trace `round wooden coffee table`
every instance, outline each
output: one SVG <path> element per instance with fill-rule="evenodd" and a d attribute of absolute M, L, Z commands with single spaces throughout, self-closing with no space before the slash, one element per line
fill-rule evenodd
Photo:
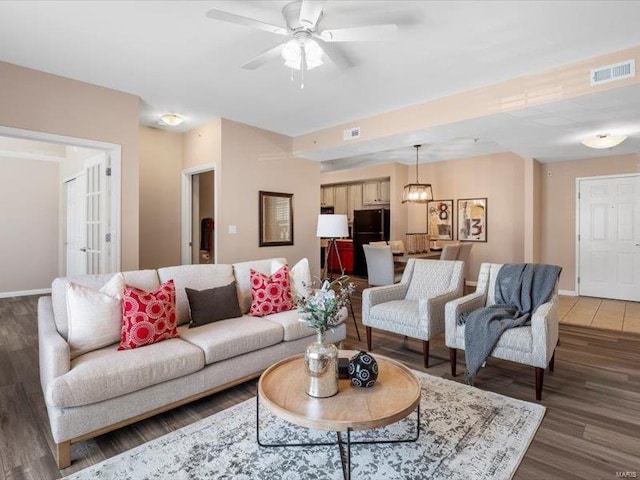
<path fill-rule="evenodd" d="M 339 390 L 335 396 L 327 398 L 317 398 L 307 395 L 305 389 L 306 374 L 303 355 L 297 355 L 281 361 L 268 368 L 262 375 L 258 383 L 257 408 L 257 440 L 260 445 L 266 447 L 295 447 L 329 445 L 336 445 L 340 447 L 345 479 L 350 479 L 351 464 L 351 445 L 364 444 L 414 442 L 418 440 L 420 428 L 420 413 L 419 408 L 421 393 L 420 383 L 412 372 L 400 363 L 380 355 L 374 355 L 379 367 L 379 374 L 376 384 L 370 388 L 358 388 L 351 386 L 349 380 L 339 380 Z M 266 444 L 260 441 L 260 407 L 261 403 L 272 413 L 281 418 L 296 425 L 319 430 L 337 432 L 337 441 L 330 443 L 274 443 Z M 415 436 L 406 439 L 394 440 L 351 441 L 351 432 L 355 430 L 367 430 L 392 424 L 406 417 L 417 409 Z M 352 351 L 340 351 L 339 357 L 350 357 L 358 352 Z M 346 442 L 343 438 L 341 431 L 346 433 Z"/>

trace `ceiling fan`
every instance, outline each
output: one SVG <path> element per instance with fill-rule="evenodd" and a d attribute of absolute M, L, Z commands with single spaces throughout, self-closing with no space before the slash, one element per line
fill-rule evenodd
<path fill-rule="evenodd" d="M 326 60 L 342 71 L 353 65 L 343 53 L 336 43 L 348 42 L 387 41 L 395 39 L 398 27 L 394 24 L 374 25 L 333 29 L 319 29 L 326 1 L 314 0 L 296 0 L 284 6 L 282 13 L 286 27 L 269 24 L 258 20 L 237 15 L 216 9 L 209 10 L 206 15 L 208 18 L 251 27 L 290 38 L 286 41 L 266 50 L 242 65 L 241 68 L 254 70 L 273 60 L 281 57 L 290 69 L 301 71 L 302 79 L 301 88 L 304 88 L 304 72 L 320 66 Z"/>

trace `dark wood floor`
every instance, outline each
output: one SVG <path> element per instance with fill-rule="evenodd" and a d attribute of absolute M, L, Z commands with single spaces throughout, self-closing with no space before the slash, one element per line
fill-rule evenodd
<path fill-rule="evenodd" d="M 635 478 L 640 478 L 640 335 L 561 325 L 561 343 L 557 350 L 555 373 L 546 375 L 542 402 L 547 408 L 546 416 L 514 478 L 519 480 L 544 479 L 616 479 L 618 472 L 637 472 Z M 61 472 L 57 470 L 53 455 L 54 447 L 49 429 L 38 373 L 36 305 L 37 296 L 0 300 L 0 480 L 59 478 L 189 424 L 255 395 L 256 382 L 252 381 L 202 400 L 72 447 L 72 467 Z M 479 375 L 476 385 L 480 388 L 528 401 L 534 401 L 534 369 L 492 359 Z M 397 359 L 414 369 L 423 371 L 420 342 L 411 340 L 405 343 L 401 337 L 374 330 L 374 352 Z M 442 339 L 432 340 L 430 374 L 450 378 L 447 350 Z M 365 349 L 365 342 L 358 342 L 352 320 L 349 318 L 346 348 Z M 359 295 L 355 300 L 357 318 L 360 322 Z M 360 329 L 364 341 L 364 329 L 360 323 Z"/>

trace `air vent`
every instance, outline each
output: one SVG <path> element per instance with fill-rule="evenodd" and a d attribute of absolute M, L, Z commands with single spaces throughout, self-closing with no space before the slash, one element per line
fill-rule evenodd
<path fill-rule="evenodd" d="M 629 78 L 635 77 L 635 60 L 631 59 L 620 63 L 601 67 L 591 70 L 591 86 L 598 85 Z"/>
<path fill-rule="evenodd" d="M 351 140 L 356 139 L 360 137 L 360 127 L 355 127 L 353 128 L 344 130 L 343 133 L 343 140 Z"/>

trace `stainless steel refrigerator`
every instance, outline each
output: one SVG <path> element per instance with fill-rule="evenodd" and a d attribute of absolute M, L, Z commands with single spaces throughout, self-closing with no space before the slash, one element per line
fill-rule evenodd
<path fill-rule="evenodd" d="M 353 238 L 354 258 L 354 275 L 363 277 L 367 277 L 367 267 L 364 252 L 362 245 L 367 244 L 373 241 L 389 241 L 390 237 L 390 209 L 371 209 L 369 210 L 354 210 L 353 230 L 352 234 Z"/>

